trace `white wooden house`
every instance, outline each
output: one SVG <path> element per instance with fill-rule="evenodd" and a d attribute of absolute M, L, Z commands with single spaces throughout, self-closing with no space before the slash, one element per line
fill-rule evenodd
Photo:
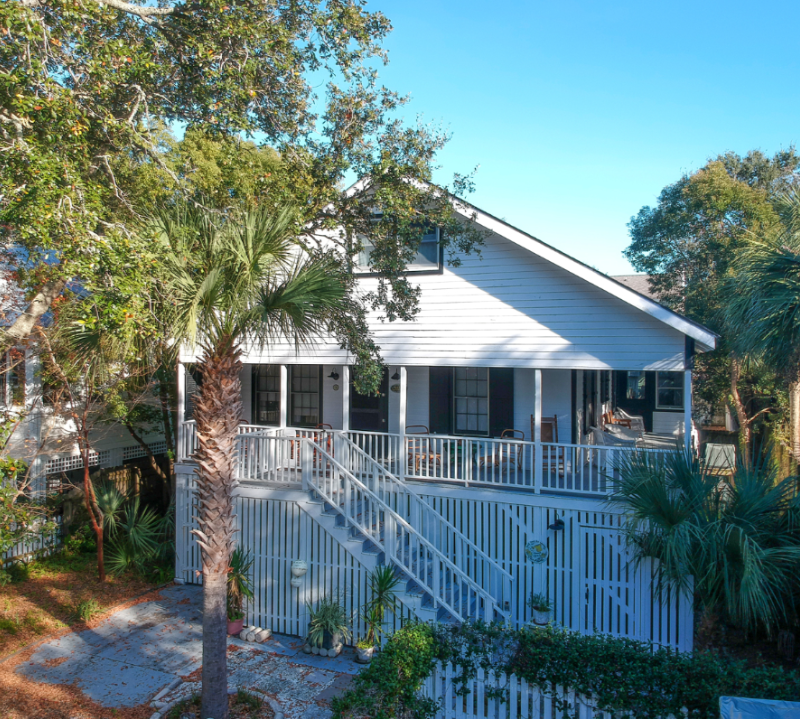
<path fill-rule="evenodd" d="M 304 634 L 306 605 L 327 592 L 342 591 L 359 629 L 357 606 L 365 600 L 366 573 L 380 562 L 392 563 L 404 576 L 403 613 L 425 619 L 503 618 L 516 624 L 531 619 L 526 602 L 532 591 L 548 593 L 554 605 L 554 620 L 581 631 L 605 631 L 691 649 L 691 606 L 650 581 L 654 566 L 632 563 L 618 528 L 623 517 L 606 499 L 616 458 L 629 451 L 666 452 L 688 445 L 691 434 L 691 366 L 694 353 L 715 348 L 714 333 L 481 210 L 456 203 L 466 222 L 476 222 L 488 235 L 480 255 L 464 256 L 458 268 L 444 264 L 436 232 L 426 235 L 416 262 L 409 268 L 422 290 L 420 315 L 412 323 L 372 321 L 371 327 L 387 366 L 380 397 L 363 397 L 352 389 L 348 355 L 326 337 L 298 352 L 288 340 L 244 353 L 238 507 L 242 544 L 255 552 L 256 597 L 250 608 L 252 622 L 295 634 Z M 191 411 L 193 353 L 185 350 L 178 375 L 184 415 L 179 426 L 177 579 L 199 582 L 200 555 L 191 537 L 194 433 Z M 602 413 L 617 409 L 643 418 L 645 432 L 622 437 L 603 432 Z M 295 559 L 307 562 L 309 571 L 292 587 L 290 566 Z M 368 290 L 377 280 L 365 274 L 359 281 Z"/>

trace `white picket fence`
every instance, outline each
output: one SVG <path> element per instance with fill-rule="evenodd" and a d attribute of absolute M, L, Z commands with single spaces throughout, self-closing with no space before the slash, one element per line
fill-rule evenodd
<path fill-rule="evenodd" d="M 552 692 L 542 692 L 539 687 L 530 685 L 524 680 L 513 675 L 479 669 L 475 678 L 466 681 L 467 694 L 455 693 L 464 684 L 455 680 L 456 670 L 451 663 L 444 665 L 439 663 L 423 685 L 422 694 L 440 703 L 441 708 L 436 719 L 568 719 L 614 719 L 611 713 L 598 711 L 592 701 L 567 688 L 555 687 Z M 564 711 L 564 700 L 570 706 Z M 499 698 L 497 690 L 503 692 Z"/>
<path fill-rule="evenodd" d="M 57 525 L 55 532 L 41 532 L 14 545 L 1 555 L 2 559 L 1 567 L 5 568 L 15 561 L 20 560 L 26 561 L 35 556 L 46 556 L 56 551 L 62 544 L 61 517 L 56 517 L 55 521 Z"/>

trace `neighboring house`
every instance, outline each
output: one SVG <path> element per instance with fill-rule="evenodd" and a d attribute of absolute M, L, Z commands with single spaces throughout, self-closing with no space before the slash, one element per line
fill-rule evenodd
<path fill-rule="evenodd" d="M 289 340 L 244 352 L 238 507 L 242 545 L 254 552 L 256 596 L 251 608 L 251 622 L 296 634 L 305 632 L 306 604 L 336 590 L 344 592 L 358 634 L 357 605 L 366 599 L 365 573 L 383 560 L 403 573 L 402 614 L 427 619 L 503 618 L 517 624 L 531 619 L 526 599 L 537 590 L 551 596 L 555 620 L 580 631 L 605 631 L 687 649 L 691 647 L 691 603 L 652 583 L 650 565 L 633 566 L 619 530 L 621 513 L 605 501 L 617 459 L 630 451 L 664 452 L 682 448 L 690 436 L 692 357 L 716 346 L 713 332 L 671 311 L 622 282 L 618 282 L 477 208 L 455 203 L 465 222 L 475 221 L 488 234 L 480 256 L 468 255 L 455 269 L 444 263 L 436 232 L 428 233 L 409 272 L 421 288 L 420 312 L 414 322 L 381 322 L 375 315 L 370 326 L 387 365 L 379 397 L 362 396 L 353 389 L 348 356 L 331 337 L 298 352 Z M 197 582 L 201 556 L 191 536 L 194 432 L 191 411 L 194 354 L 186 350 L 179 360 L 179 398 L 184 411 L 179 430 L 177 579 Z M 603 414 L 620 408 L 643 417 L 646 432 L 604 432 Z M 290 583 L 292 560 L 307 562 L 308 574 Z M 364 291 L 374 287 L 376 279 L 366 274 L 359 280 Z"/>
<path fill-rule="evenodd" d="M 26 346 L 18 346 L 5 353 L 0 353 L 0 413 L 18 422 L 1 453 L 31 463 L 29 486 L 35 492 L 59 490 L 64 479 L 75 481 L 83 464 L 75 438 L 75 423 L 62 412 L 56 412 L 42 386 L 40 358 L 36 350 L 36 344 L 34 340 Z M 116 424 L 98 424 L 90 434 L 91 453 L 90 462 L 93 467 L 117 467 L 147 455 L 144 448 L 134 440 L 125 428 Z M 0 325 L 8 326 L 25 307 L 23 294 L 13 280 L 0 277 Z M 150 433 L 142 438 L 155 455 L 164 455 L 167 450 L 163 435 Z M 49 323 L 49 315 L 44 315 L 42 322 Z"/>

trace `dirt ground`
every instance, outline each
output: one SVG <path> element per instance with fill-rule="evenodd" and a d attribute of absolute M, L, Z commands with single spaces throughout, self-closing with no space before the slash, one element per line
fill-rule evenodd
<path fill-rule="evenodd" d="M 151 584 L 131 574 L 109 579 L 103 585 L 98 581 L 95 555 L 89 554 L 69 555 L 60 554 L 29 564 L 30 578 L 0 587 L 0 660 L 42 638 L 60 630 L 82 623 L 78 613 L 83 601 L 83 609 L 94 610 L 94 620 L 104 611 L 152 588 Z"/>

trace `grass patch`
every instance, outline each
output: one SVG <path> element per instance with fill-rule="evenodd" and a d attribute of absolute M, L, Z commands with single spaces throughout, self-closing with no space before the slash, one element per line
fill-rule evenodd
<path fill-rule="evenodd" d="M 83 600 L 76 605 L 75 614 L 79 621 L 88 622 L 103 610 L 94 598 L 89 599 Z"/>

